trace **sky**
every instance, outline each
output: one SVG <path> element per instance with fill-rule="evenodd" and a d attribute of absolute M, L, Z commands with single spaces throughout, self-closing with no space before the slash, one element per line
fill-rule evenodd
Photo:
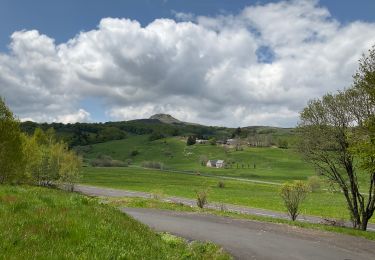
<path fill-rule="evenodd" d="M 177 0 L 97 1 L 0 0 L 0 94 L 19 119 L 41 122 L 103 122 L 147 118 L 156 113 L 167 113 L 181 120 L 209 125 L 232 126 L 266 125 L 293 127 L 298 123 L 299 113 L 309 100 L 349 87 L 361 54 L 375 44 L 375 0 L 344 1 L 320 0 L 251 1 L 235 0 L 203 0 L 189 1 Z"/>

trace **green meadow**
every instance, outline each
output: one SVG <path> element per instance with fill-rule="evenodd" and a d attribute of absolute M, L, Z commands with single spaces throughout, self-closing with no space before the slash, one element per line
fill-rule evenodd
<path fill-rule="evenodd" d="M 155 161 L 162 162 L 166 169 L 205 173 L 210 174 L 277 182 L 283 182 L 291 180 L 305 180 L 310 176 L 314 175 L 314 169 L 308 164 L 303 162 L 299 154 L 293 149 L 265 148 L 259 148 L 243 147 L 243 151 L 237 151 L 234 149 L 228 149 L 218 145 L 216 146 L 208 144 L 197 144 L 190 146 L 186 146 L 186 140 L 179 137 L 172 137 L 149 142 L 147 134 L 141 136 L 133 136 L 126 139 L 113 141 L 92 145 L 85 155 L 88 159 L 92 159 L 101 154 L 108 155 L 115 159 L 125 161 L 130 159 L 134 165 L 139 165 L 144 161 Z M 230 168 L 224 169 L 209 168 L 200 164 L 200 157 L 204 156 L 211 159 L 220 159 L 233 162 Z M 138 155 L 134 156 L 130 155 L 132 151 L 137 151 Z"/>
<path fill-rule="evenodd" d="M 279 195 L 279 185 L 262 184 L 240 181 L 228 180 L 224 180 L 225 188 L 219 188 L 217 184 L 222 179 L 218 177 L 209 177 L 196 175 L 162 171 L 154 169 L 146 169 L 129 167 L 119 168 L 100 168 L 86 167 L 81 182 L 89 185 L 148 192 L 155 193 L 161 193 L 167 196 L 177 196 L 189 198 L 195 198 L 196 191 L 208 189 L 209 193 L 208 197 L 210 202 L 235 204 L 284 212 L 285 210 L 283 203 Z M 332 218 L 345 219 L 349 219 L 348 211 L 344 210 L 346 205 L 342 194 L 323 191 L 318 192 L 309 193 L 306 200 L 302 205 L 302 213 L 305 214 Z"/>
<path fill-rule="evenodd" d="M 78 194 L 44 188 L 24 186 L 12 186 L 0 185 L 0 245 L 1 259 L 231 259 L 221 249 L 210 243 L 193 242 L 189 243 L 179 238 L 166 234 L 157 234 L 149 228 L 111 206 L 100 204 L 96 200 Z"/>
<path fill-rule="evenodd" d="M 209 201 L 217 203 L 228 203 L 285 212 L 285 207 L 279 195 L 280 184 L 290 181 L 299 180 L 307 181 L 309 177 L 315 175 L 314 168 L 304 161 L 295 149 L 282 149 L 274 147 L 258 148 L 243 146 L 242 150 L 238 150 L 217 145 L 204 144 L 186 145 L 185 139 L 178 137 L 171 137 L 149 142 L 148 134 L 139 136 L 132 136 L 126 139 L 107 142 L 89 146 L 88 152 L 84 155 L 87 162 L 101 155 L 108 155 L 117 160 L 131 160 L 129 167 L 85 167 L 82 175 L 81 182 L 89 185 L 118 188 L 139 191 L 162 193 L 166 195 L 190 198 L 195 198 L 197 190 L 209 190 Z M 349 216 L 344 197 L 341 193 L 332 191 L 327 182 L 321 179 L 321 190 L 314 192 L 310 192 L 302 205 L 301 213 L 310 215 L 349 220 Z M 218 169 L 202 166 L 199 159 L 203 156 L 212 159 L 221 159 L 233 162 L 231 167 Z M 142 161 L 156 161 L 164 164 L 163 170 L 142 168 Z M 225 181 L 225 188 L 218 188 L 218 181 Z M 137 151 L 136 155 L 132 157 L 132 151 Z"/>

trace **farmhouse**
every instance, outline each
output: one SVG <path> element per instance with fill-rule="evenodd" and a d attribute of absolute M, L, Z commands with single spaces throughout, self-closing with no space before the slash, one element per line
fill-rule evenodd
<path fill-rule="evenodd" d="M 200 139 L 196 139 L 196 143 L 199 144 L 205 144 L 209 141 L 208 140 Z"/>
<path fill-rule="evenodd" d="M 235 139 L 227 139 L 226 144 L 229 145 L 235 145 L 237 142 L 237 140 Z"/>
<path fill-rule="evenodd" d="M 209 160 L 206 165 L 208 167 L 218 168 L 222 168 L 226 165 L 225 164 L 224 160 Z"/>

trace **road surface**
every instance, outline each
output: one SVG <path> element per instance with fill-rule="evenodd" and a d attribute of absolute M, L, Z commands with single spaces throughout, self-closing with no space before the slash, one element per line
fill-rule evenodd
<path fill-rule="evenodd" d="M 375 259 L 375 242 L 361 238 L 314 230 L 298 228 L 286 225 L 234 219 L 204 214 L 159 210 L 155 209 L 123 208 L 122 211 L 132 216 L 141 222 L 148 225 L 157 231 L 165 231 L 191 240 L 210 241 L 222 246 L 237 259 L 274 259 L 287 260 L 302 259 L 300 260 L 319 259 L 341 260 L 348 259 L 359 260 L 366 259 L 371 260 Z"/>
<path fill-rule="evenodd" d="M 123 189 L 117 189 L 98 187 L 83 185 L 75 185 L 75 191 L 91 196 L 118 197 L 133 197 L 148 198 L 152 198 L 152 194 L 144 192 L 121 190 Z M 262 209 L 253 208 L 242 206 L 235 205 L 231 204 L 215 203 L 210 203 L 204 207 L 217 210 L 223 210 L 234 212 L 251 215 L 255 215 L 275 218 L 284 219 L 289 219 L 286 213 Z M 196 206 L 196 201 L 192 199 L 183 198 L 179 197 L 168 197 L 161 200 L 168 202 L 172 202 L 181 203 L 185 205 L 192 206 Z M 308 216 L 300 215 L 296 220 L 312 223 L 325 223 L 325 220 L 319 217 L 315 216 Z M 375 224 L 368 224 L 368 231 L 375 231 Z M 351 222 L 346 222 L 346 226 L 351 226 Z"/>

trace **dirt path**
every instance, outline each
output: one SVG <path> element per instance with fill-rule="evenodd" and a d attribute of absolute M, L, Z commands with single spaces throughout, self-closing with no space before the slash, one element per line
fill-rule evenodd
<path fill-rule="evenodd" d="M 305 260 L 314 259 L 329 259 L 333 260 L 338 259 L 342 260 L 347 259 L 359 260 L 364 259 L 374 260 L 375 254 L 375 242 L 360 238 L 332 233 L 298 228 L 285 225 L 227 218 L 204 214 L 148 209 L 123 208 L 122 211 L 158 231 L 165 231 L 192 240 L 211 241 L 222 246 L 237 259 L 274 259 L 287 260 L 301 259 Z"/>

